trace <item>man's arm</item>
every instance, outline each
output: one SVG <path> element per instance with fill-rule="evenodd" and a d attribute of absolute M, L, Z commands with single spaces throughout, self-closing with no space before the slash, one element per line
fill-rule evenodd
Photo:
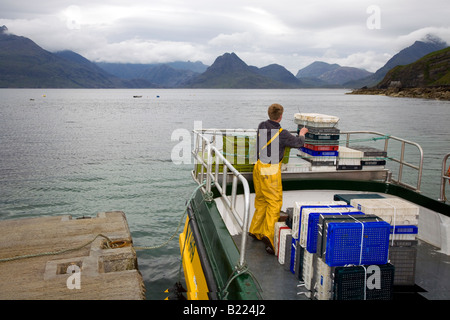
<path fill-rule="evenodd" d="M 300 131 L 298 136 L 295 136 L 286 130 L 283 130 L 280 135 L 281 137 L 280 143 L 281 142 L 283 146 L 288 147 L 295 148 L 299 148 L 303 146 L 305 142 L 305 135 L 308 131 L 308 129 L 303 127 Z"/>

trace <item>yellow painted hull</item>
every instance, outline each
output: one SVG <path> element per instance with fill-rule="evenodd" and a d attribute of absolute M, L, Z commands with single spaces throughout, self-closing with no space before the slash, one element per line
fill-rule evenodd
<path fill-rule="evenodd" d="M 187 300 L 208 300 L 208 288 L 207 284 L 201 263 L 197 249 L 197 247 L 192 230 L 189 223 L 189 219 L 187 217 L 183 232 L 180 234 L 179 241 L 187 289 Z"/>

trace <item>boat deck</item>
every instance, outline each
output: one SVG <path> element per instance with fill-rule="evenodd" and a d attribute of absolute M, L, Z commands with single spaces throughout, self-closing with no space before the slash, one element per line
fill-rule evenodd
<path fill-rule="evenodd" d="M 394 300 L 419 300 L 423 299 L 430 300 L 450 300 L 450 256 L 440 253 L 436 247 L 419 240 L 416 263 L 416 286 L 402 286 L 394 287 Z M 256 279 L 264 279 L 258 283 L 261 287 L 263 300 L 310 300 L 307 290 L 302 287 L 298 287 L 300 282 L 291 271 L 287 270 L 284 265 L 280 264 L 275 256 L 267 254 L 264 249 L 264 245 L 261 241 L 255 240 L 250 238 L 247 244 L 246 259 L 247 264 Z M 233 238 L 238 245 L 240 242 L 241 236 L 236 234 Z"/>
<path fill-rule="evenodd" d="M 413 299 L 450 300 L 450 256 L 440 252 L 439 248 L 419 239 L 417 247 L 417 252 L 415 278 L 415 286 L 394 286 L 394 299 Z M 275 256 L 266 253 L 262 242 L 248 237 L 246 249 L 246 262 L 262 289 L 262 298 L 270 300 L 309 300 L 308 291 L 303 287 L 297 287 L 300 283 L 293 273 L 285 266 L 280 264 Z M 312 202 L 323 201 L 327 202 L 333 200 L 333 195 L 337 193 L 346 193 L 346 191 L 326 190 L 316 191 L 307 190 L 292 192 L 283 192 L 283 212 L 288 207 L 292 207 L 295 201 L 303 202 L 308 201 Z M 241 243 L 241 234 L 234 234 L 233 238 L 237 246 Z M 251 194 L 251 216 L 254 210 L 253 206 L 254 194 Z M 420 225 L 424 226 L 419 215 L 419 236 L 420 234 Z M 424 215 L 421 219 L 429 217 Z M 381 196 L 387 197 L 386 193 Z"/>

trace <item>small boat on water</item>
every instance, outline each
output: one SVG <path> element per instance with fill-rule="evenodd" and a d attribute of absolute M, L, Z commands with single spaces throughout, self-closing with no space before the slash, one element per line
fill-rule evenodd
<path fill-rule="evenodd" d="M 439 199 L 435 200 L 422 194 L 421 187 L 424 159 L 422 148 L 416 143 L 382 133 L 369 131 L 342 132 L 335 126 L 326 126 L 303 119 L 301 114 L 295 114 L 295 121 L 299 127 L 306 126 L 310 128 L 305 147 L 300 150 L 289 150 L 282 166 L 283 204 L 280 221 L 275 226 L 275 256 L 266 253 L 262 242 L 247 236 L 254 209 L 254 192 L 252 173 L 255 150 L 256 130 L 213 129 L 195 130 L 194 165 L 192 176 L 198 186 L 188 204 L 185 226 L 179 238 L 186 290 L 186 299 L 238 300 L 257 299 L 282 300 L 333 300 L 420 299 L 443 300 L 450 299 L 450 207 L 445 196 L 445 187 L 449 178 L 445 171 L 450 153 L 443 158 Z"/>

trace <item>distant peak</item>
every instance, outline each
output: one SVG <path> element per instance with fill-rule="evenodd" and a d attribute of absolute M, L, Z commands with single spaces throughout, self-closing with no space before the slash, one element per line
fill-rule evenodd
<path fill-rule="evenodd" d="M 8 28 L 4 25 L 0 27 L 0 34 L 6 34 L 8 32 Z"/>
<path fill-rule="evenodd" d="M 442 40 L 442 39 L 435 35 L 430 34 L 426 34 L 423 39 L 421 40 L 427 43 L 430 43 L 440 45 L 447 45 L 445 41 Z"/>
<path fill-rule="evenodd" d="M 215 61 L 211 67 L 214 69 L 217 68 L 225 68 L 229 70 L 234 70 L 238 69 L 247 68 L 248 67 L 246 63 L 239 58 L 234 52 L 230 53 L 226 53 L 221 56 L 217 57 Z"/>

